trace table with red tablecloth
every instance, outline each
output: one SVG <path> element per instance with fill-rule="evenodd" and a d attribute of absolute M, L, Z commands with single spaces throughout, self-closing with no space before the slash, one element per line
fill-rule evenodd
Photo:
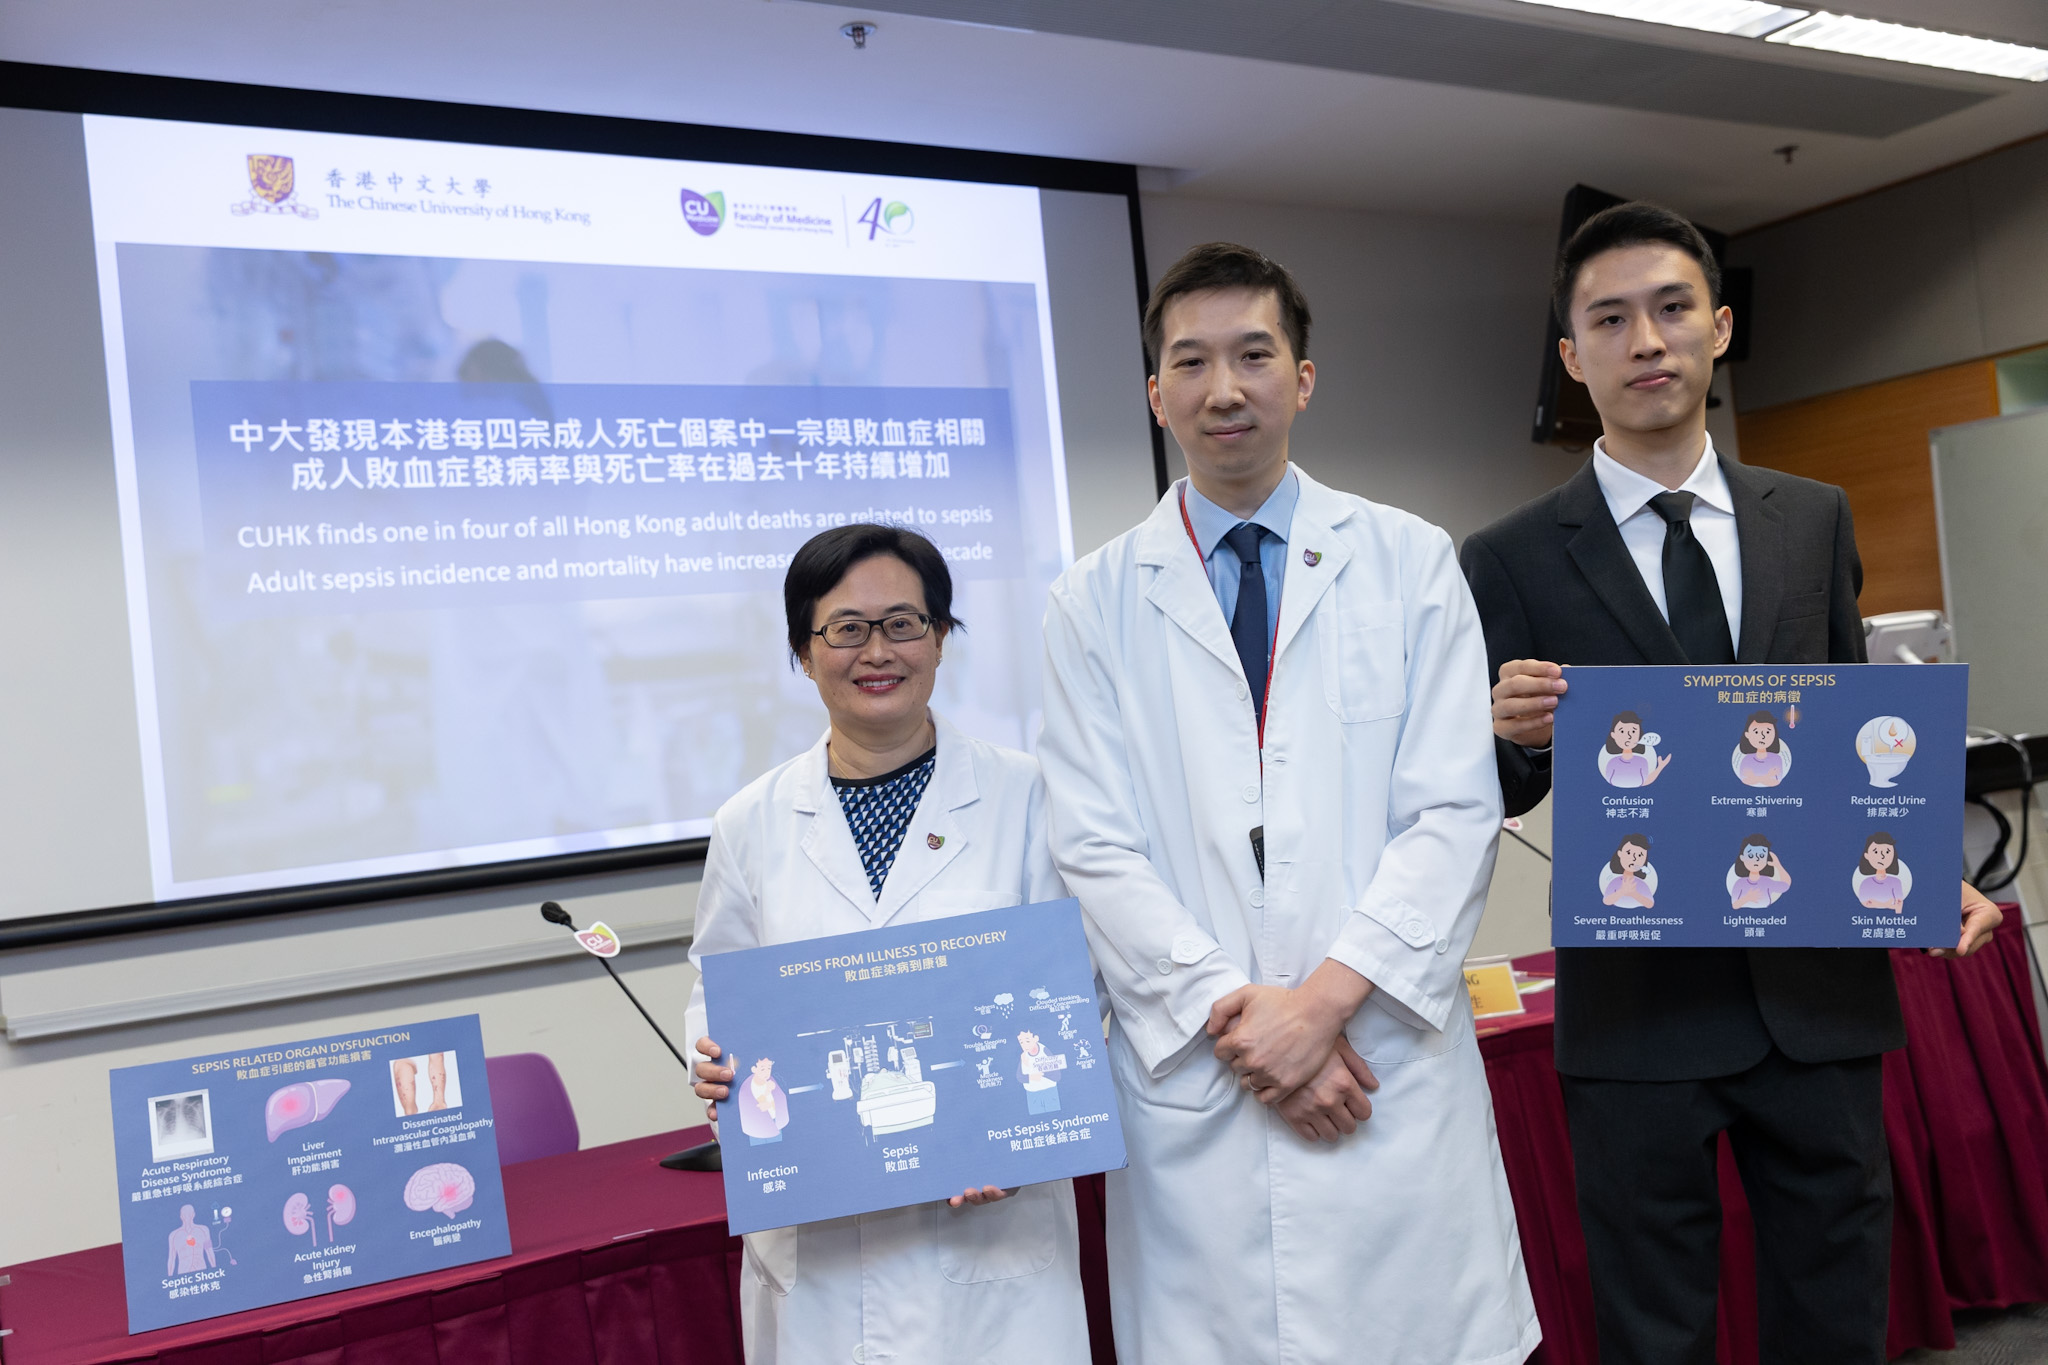
<path fill-rule="evenodd" d="M 2018 907 L 2006 907 L 2006 922 L 1989 945 L 1968 960 L 1935 959 L 1907 949 L 1890 954 L 1907 1025 L 1908 1046 L 1884 1057 L 1884 1104 L 1895 1196 L 1888 1355 L 1918 1347 L 1953 1348 L 1953 1311 L 2048 1300 L 2048 1079 Z M 1562 1093 L 1552 1061 L 1552 998 L 1547 992 L 1525 995 L 1528 1015 L 1482 1021 L 1482 1043 L 1528 1274 L 1543 1330 L 1539 1365 L 1595 1365 L 1597 1353 L 1585 1244 L 1579 1227 Z M 1719 1151 L 1724 1218 L 1718 1359 L 1725 1365 L 1750 1365 L 1757 1360 L 1754 1233 L 1726 1140 Z M 1517 959 L 1517 968 L 1543 981 L 1552 967 L 1548 953 Z"/>
<path fill-rule="evenodd" d="M 6 1365 L 630 1365 L 738 1365 L 739 1242 L 727 1235 L 719 1177 L 660 1170 L 658 1157 L 706 1136 L 697 1128 L 508 1166 L 503 1173 L 514 1252 L 510 1257 L 128 1337 L 119 1246 L 107 1246 L 1 1269 L 0 1324 L 15 1333 L 0 1342 Z M 1896 1193 L 1889 1349 L 1953 1346 L 1952 1311 L 2048 1300 L 2048 1085 L 2023 934 L 2014 911 L 1986 950 L 1961 963 L 1898 950 L 1893 955 L 1910 1043 L 1885 1058 L 1885 1115 Z M 1532 1291 L 1543 1328 L 1542 1365 L 1592 1365 L 1597 1357 L 1585 1249 L 1579 1228 L 1561 1090 L 1553 1065 L 1549 993 L 1527 994 L 1528 1015 L 1483 1023 L 1481 1041 Z M 1721 1171 L 1725 1216 L 1720 1358 L 1729 1365 L 1756 1361 L 1753 1230 L 1725 1144 Z M 1099 1179 L 1075 1182 L 1095 1365 L 1111 1365 Z M 1524 972 L 1548 973 L 1548 953 L 1517 960 Z"/>

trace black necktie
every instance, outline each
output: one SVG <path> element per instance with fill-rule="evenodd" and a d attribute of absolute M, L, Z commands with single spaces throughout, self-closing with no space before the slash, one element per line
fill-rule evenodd
<path fill-rule="evenodd" d="M 1712 562 L 1692 532 L 1689 519 L 1696 499 L 1694 493 L 1672 490 L 1652 497 L 1649 504 L 1666 523 L 1666 535 L 1661 554 L 1668 622 L 1691 664 L 1729 664 L 1735 662 L 1726 609 Z"/>
<path fill-rule="evenodd" d="M 1260 542 L 1265 530 L 1254 524 L 1241 523 L 1223 537 L 1226 543 L 1239 560 L 1241 568 L 1240 584 L 1231 625 L 1231 635 L 1244 672 L 1255 714 L 1262 719 L 1268 669 L 1267 598 L 1260 557 Z"/>

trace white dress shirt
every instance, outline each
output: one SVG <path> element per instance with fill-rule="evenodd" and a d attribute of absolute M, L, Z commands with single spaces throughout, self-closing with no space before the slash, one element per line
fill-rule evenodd
<path fill-rule="evenodd" d="M 1620 464 L 1604 451 L 1604 437 L 1594 443 L 1593 471 L 1615 522 L 1658 611 L 1669 621 L 1662 566 L 1662 553 L 1667 525 L 1650 503 L 1651 498 L 1667 491 L 1685 491 L 1697 495 L 1690 519 L 1694 536 L 1705 550 L 1714 569 L 1727 618 L 1731 642 L 1739 648 L 1741 637 L 1742 570 L 1732 496 L 1709 435 L 1697 466 L 1677 490 L 1668 490 L 1657 482 Z"/>

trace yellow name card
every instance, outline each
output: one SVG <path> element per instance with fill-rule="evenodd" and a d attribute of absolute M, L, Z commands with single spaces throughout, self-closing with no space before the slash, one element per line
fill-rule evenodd
<path fill-rule="evenodd" d="M 1526 1012 L 1515 981 L 1512 963 L 1502 961 L 1483 964 L 1468 963 L 1463 971 L 1475 1018 L 1519 1014 Z"/>

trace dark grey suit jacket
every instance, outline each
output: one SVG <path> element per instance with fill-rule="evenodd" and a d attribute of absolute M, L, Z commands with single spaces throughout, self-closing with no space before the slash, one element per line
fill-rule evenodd
<path fill-rule="evenodd" d="M 1672 1081 L 1735 1074 L 1761 1061 L 1773 1043 L 1789 1058 L 1810 1063 L 1863 1057 L 1904 1045 L 1904 1031 L 1887 953 L 1882 949 L 1603 948 L 1558 950 L 1556 1064 L 1568 1075 L 1615 1080 Z M 1492 670 L 1508 659 L 1536 658 L 1568 665 L 1685 664 L 1684 652 L 1653 601 L 1608 509 L 1589 460 L 1570 480 L 1466 539 L 1460 561 L 1479 607 Z M 1846 495 L 1835 486 L 1722 460 L 1735 511 L 1743 574 L 1739 663 L 1842 663 L 1867 661 L 1857 599 L 1862 577 Z M 1548 758 L 1497 739 L 1498 766 L 1508 814 L 1520 814 L 1539 803 L 1551 786 Z"/>

